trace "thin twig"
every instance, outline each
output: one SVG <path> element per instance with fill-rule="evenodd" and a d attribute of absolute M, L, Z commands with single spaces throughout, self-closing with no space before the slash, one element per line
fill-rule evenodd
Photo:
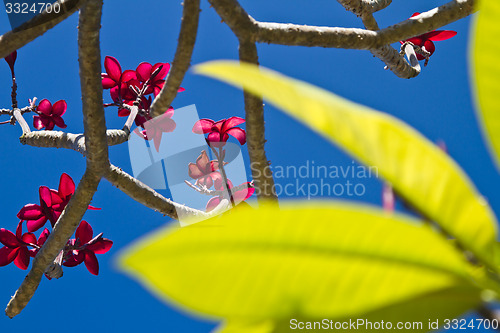
<path fill-rule="evenodd" d="M 184 0 L 184 6 L 181 26 L 178 41 L 177 48 L 172 65 L 163 88 L 153 102 L 150 109 L 150 113 L 153 118 L 161 115 L 170 107 L 172 102 L 175 98 L 186 73 L 189 68 L 197 34 L 200 8 L 200 0 Z"/>

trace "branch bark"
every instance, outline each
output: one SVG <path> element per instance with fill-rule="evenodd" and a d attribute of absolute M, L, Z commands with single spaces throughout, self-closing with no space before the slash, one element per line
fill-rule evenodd
<path fill-rule="evenodd" d="M 37 147 L 56 148 L 63 148 L 75 150 L 85 156 L 88 155 L 85 146 L 85 138 L 84 134 L 79 134 L 67 133 L 59 131 L 37 131 L 21 136 L 19 141 L 23 144 Z M 126 142 L 128 139 L 129 135 L 126 131 L 120 130 L 106 130 L 107 142 L 109 146 L 117 145 Z"/>
<path fill-rule="evenodd" d="M 19 27 L 0 36 L 0 58 L 4 58 L 14 51 L 24 46 L 58 24 L 78 10 L 88 0 L 59 0 L 58 2 L 61 6 L 62 10 L 58 13 L 52 12 L 50 13 L 44 12 L 36 16 L 32 19 L 24 23 Z"/>
<path fill-rule="evenodd" d="M 86 5 L 81 10 L 79 24 L 78 42 L 79 50 L 80 78 L 83 104 L 82 108 L 84 119 L 84 127 L 85 143 L 87 154 L 87 166 L 99 173 L 104 173 L 109 166 L 107 138 L 101 78 L 101 64 L 99 34 L 101 24 L 102 4 L 102 0 L 88 0 Z"/>
<path fill-rule="evenodd" d="M 184 5 L 182 21 L 178 41 L 177 48 L 173 62 L 165 83 L 162 89 L 151 105 L 150 113 L 153 118 L 162 114 L 168 109 L 175 98 L 186 73 L 189 68 L 197 34 L 199 20 L 200 4 L 200 0 L 184 0 Z"/>
<path fill-rule="evenodd" d="M 265 150 L 265 132 L 264 107 L 262 98 L 256 96 L 244 90 L 245 115 L 246 121 L 247 144 L 250 161 L 252 176 L 257 195 L 259 200 L 277 200 L 277 196 L 274 190 L 274 181 Z M 257 48 L 255 43 L 247 40 L 240 40 L 239 53 L 240 61 L 245 61 L 259 66 Z"/>

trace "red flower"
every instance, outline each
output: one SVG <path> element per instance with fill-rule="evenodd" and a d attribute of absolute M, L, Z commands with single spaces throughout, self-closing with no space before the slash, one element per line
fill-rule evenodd
<path fill-rule="evenodd" d="M 196 184 L 202 185 L 208 188 L 212 187 L 215 181 L 219 180 L 222 181 L 222 177 L 220 173 L 216 171 L 219 167 L 218 161 L 213 160 L 209 161 L 206 151 L 202 151 L 199 157 L 197 158 L 196 163 L 189 163 L 188 168 L 188 173 L 190 178 L 196 179 Z"/>
<path fill-rule="evenodd" d="M 6 57 L 3 59 L 5 59 L 9 66 L 11 71 L 12 77 L 13 78 L 15 77 L 14 72 L 14 67 L 17 57 L 17 51 L 14 51 Z"/>
<path fill-rule="evenodd" d="M 171 106 L 163 115 L 159 116 L 148 121 L 142 124 L 145 130 L 139 132 L 138 128 L 136 128 L 135 132 L 146 140 L 151 141 L 149 140 L 154 140 L 154 146 L 158 152 L 161 141 L 163 133 L 166 133 L 174 131 L 176 127 L 176 122 L 170 118 L 174 115 L 174 110 Z"/>
<path fill-rule="evenodd" d="M 34 204 L 27 204 L 18 212 L 17 217 L 23 220 L 27 220 L 27 227 L 29 232 L 33 232 L 43 227 L 49 219 L 53 227 L 75 191 L 75 185 L 70 176 L 65 173 L 63 173 L 60 178 L 58 190 L 50 189 L 45 186 L 39 186 L 40 205 Z M 89 205 L 88 209 L 96 210 L 100 209 Z"/>
<path fill-rule="evenodd" d="M 53 106 L 50 101 L 44 98 L 39 104 L 36 111 L 36 113 L 39 115 L 33 116 L 33 124 L 36 129 L 39 130 L 43 129 L 44 127 L 48 130 L 53 130 L 54 126 L 56 125 L 61 128 L 66 128 L 67 126 L 61 116 L 66 112 L 67 108 L 67 103 L 63 100 L 56 101 Z"/>
<path fill-rule="evenodd" d="M 255 190 L 248 182 L 241 185 L 240 186 L 247 184 L 246 188 L 241 189 L 237 191 L 232 190 L 233 186 L 230 180 L 228 180 L 228 186 L 231 191 L 232 198 L 236 206 L 237 205 L 249 198 L 253 194 Z M 210 199 L 207 203 L 206 207 L 206 211 L 209 212 L 218 206 L 223 198 L 223 196 L 217 196 Z M 222 179 L 214 181 L 214 183 L 216 190 L 226 190 L 222 183 Z"/>
<path fill-rule="evenodd" d="M 5 246 L 0 249 L 0 266 L 5 266 L 13 261 L 16 266 L 23 270 L 26 270 L 30 261 L 30 253 L 27 246 L 33 246 L 30 244 L 36 244 L 37 240 L 34 234 L 29 232 L 22 234 L 22 225 L 23 221 L 20 221 L 17 227 L 15 236 L 12 232 L 3 228 L 0 229 L 0 242 Z"/>
<path fill-rule="evenodd" d="M 458 32 L 447 30 L 436 30 L 414 37 L 404 41 L 400 41 L 401 44 L 404 44 L 406 42 L 410 42 L 420 47 L 424 50 L 430 53 L 429 56 L 435 52 L 435 46 L 433 41 L 440 41 L 449 39 L 455 36 Z M 422 60 L 426 58 L 422 55 L 417 52 L 417 60 Z M 414 17 L 421 14 L 417 12 L 410 17 Z"/>
<path fill-rule="evenodd" d="M 154 93 L 154 96 L 157 96 L 163 87 L 165 82 L 165 78 L 169 71 L 170 67 L 170 63 L 156 63 L 154 66 L 147 62 L 141 62 L 136 69 L 137 78 L 142 84 L 150 80 L 148 87 L 145 93 L 146 95 Z M 159 72 L 152 79 L 152 74 L 159 69 Z M 185 90 L 184 88 L 180 87 L 177 92 L 181 92 Z"/>
<path fill-rule="evenodd" d="M 50 234 L 50 232 L 46 227 L 42 232 L 38 238 L 36 245 L 39 247 L 29 250 L 30 254 L 31 257 L 35 257 L 41 247 L 42 247 L 49 236 Z"/>
<path fill-rule="evenodd" d="M 71 267 L 77 266 L 83 262 L 90 273 L 97 276 L 99 272 L 99 265 L 96 254 L 103 254 L 109 251 L 113 244 L 111 240 L 102 237 L 102 233 L 93 238 L 93 231 L 91 226 L 85 221 L 81 221 L 81 222 L 75 233 L 75 239 L 69 240 L 68 245 L 73 248 L 70 252 L 69 255 L 63 263 L 64 266 Z"/>
<path fill-rule="evenodd" d="M 192 131 L 197 134 L 207 134 L 208 132 L 207 143 L 212 146 L 219 148 L 224 146 L 228 139 L 230 134 L 237 139 L 242 146 L 246 143 L 246 131 L 236 126 L 237 126 L 245 122 L 245 120 L 239 117 L 232 117 L 230 118 L 221 120 L 217 122 L 210 119 L 202 119 L 196 122 L 193 127 Z"/>
<path fill-rule="evenodd" d="M 103 89 L 109 89 L 120 85 L 120 83 L 129 81 L 132 79 L 136 79 L 136 73 L 132 70 L 127 70 L 123 73 L 120 65 L 117 59 L 110 56 L 105 57 L 104 65 L 106 72 L 101 74 L 102 79 L 102 83 Z"/>

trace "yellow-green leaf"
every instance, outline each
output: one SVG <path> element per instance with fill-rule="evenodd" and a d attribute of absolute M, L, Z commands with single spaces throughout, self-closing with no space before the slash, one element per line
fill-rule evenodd
<path fill-rule="evenodd" d="M 497 21 L 500 16 L 500 2 L 497 0 L 482 0 L 478 2 L 479 9 L 479 13 L 471 32 L 471 65 L 473 74 L 472 76 L 475 83 L 475 91 L 477 106 L 477 112 L 482 123 L 486 138 L 489 143 L 491 152 L 498 168 L 500 165 L 500 61 L 500 45 L 496 42 L 500 33 L 500 26 Z"/>
<path fill-rule="evenodd" d="M 439 303 L 452 308 L 475 305 L 479 300 L 479 292 L 470 283 L 470 267 L 462 255 L 444 238 L 426 226 L 403 216 L 386 214 L 380 210 L 358 205 L 340 205 L 333 202 L 302 204 L 294 202 L 292 207 L 279 208 L 274 206 L 262 207 L 257 210 L 244 208 L 218 218 L 198 223 L 181 229 L 169 228 L 142 240 L 121 257 L 121 267 L 161 297 L 174 301 L 178 305 L 205 315 L 222 318 L 259 320 L 296 318 L 338 318 L 370 312 L 429 294 L 451 289 L 456 291 L 450 302 Z M 455 302 L 463 296 L 464 303 Z M 475 297 L 470 297 L 471 289 Z"/>
<path fill-rule="evenodd" d="M 492 245 L 496 238 L 497 230 L 496 220 L 489 206 L 479 194 L 467 176 L 453 160 L 423 136 L 405 123 L 391 116 L 348 101 L 322 89 L 303 82 L 286 77 L 276 72 L 253 65 L 227 61 L 216 61 L 196 66 L 196 72 L 217 78 L 233 85 L 242 86 L 249 91 L 263 97 L 331 141 L 335 143 L 365 164 L 377 167 L 380 175 L 390 182 L 400 194 L 421 212 L 441 225 L 444 230 L 458 239 L 461 244 L 472 251 L 480 258 L 493 266 L 493 254 Z"/>

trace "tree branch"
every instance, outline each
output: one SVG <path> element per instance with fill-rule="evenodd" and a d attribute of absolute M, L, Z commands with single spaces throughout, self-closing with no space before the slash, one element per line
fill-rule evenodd
<path fill-rule="evenodd" d="M 58 2 L 61 6 L 61 10 L 58 14 L 54 12 L 48 13 L 45 11 L 19 26 L 19 27 L 0 36 L 0 58 L 4 58 L 14 51 L 22 47 L 43 34 L 50 29 L 71 15 L 81 7 L 87 0 L 59 0 Z"/>
<path fill-rule="evenodd" d="M 237 0 L 207 0 L 213 6 L 217 13 L 239 39 L 244 38 L 250 41 L 254 41 L 258 28 L 258 22 L 251 17 L 240 5 Z"/>
<path fill-rule="evenodd" d="M 111 165 L 104 176 L 110 183 L 118 188 L 133 199 L 146 206 L 174 219 L 190 217 L 196 217 L 207 218 L 208 214 L 202 211 L 191 208 L 174 202 L 166 198 L 145 184 L 133 177 L 116 166 Z"/>
<path fill-rule="evenodd" d="M 248 153 L 249 153 L 252 176 L 258 199 L 273 200 L 277 200 L 272 172 L 265 151 L 265 132 L 264 107 L 262 98 L 255 96 L 247 91 L 244 91 L 245 113 Z M 240 40 L 239 53 L 240 61 L 246 62 L 259 65 L 257 49 L 255 43 L 247 40 Z"/>
<path fill-rule="evenodd" d="M 420 73 L 420 66 L 417 61 L 415 66 L 413 66 L 407 62 L 405 58 L 399 54 L 399 52 L 389 45 L 384 45 L 383 47 L 376 49 L 370 50 L 373 55 L 377 57 L 385 63 L 388 69 L 389 69 L 398 77 L 407 79 L 415 77 Z M 365 28 L 374 31 L 379 30 L 379 27 L 372 13 L 373 13 L 374 5 L 378 3 L 380 4 L 389 5 L 391 1 L 371 1 L 369 4 L 367 1 L 355 0 L 336 0 L 347 9 L 361 17 Z"/>
<path fill-rule="evenodd" d="M 392 0 L 336 0 L 340 3 L 348 10 L 352 12 L 358 16 L 362 16 L 365 14 L 371 14 L 375 12 L 385 8 L 391 4 Z"/>
<path fill-rule="evenodd" d="M 162 89 L 151 105 L 150 113 L 153 118 L 162 114 L 170 107 L 172 102 L 175 98 L 186 73 L 189 68 L 197 34 L 199 20 L 200 4 L 200 0 L 184 0 L 184 5 L 182 21 L 178 41 L 177 48 L 173 62 L 165 83 Z"/>
<path fill-rule="evenodd" d="M 471 14 L 475 11 L 474 4 L 475 0 L 454 0 L 446 4 L 423 13 L 417 16 L 376 32 L 362 29 L 352 28 L 344 28 L 309 26 L 291 24 L 269 23 L 258 22 L 257 37 L 257 42 L 278 44 L 283 45 L 290 45 L 340 48 L 353 49 L 375 49 L 431 31 L 465 17 Z"/>
<path fill-rule="evenodd" d="M 52 263 L 56 257 L 63 248 L 78 226 L 91 201 L 92 197 L 97 189 L 99 178 L 93 175 L 92 171 L 87 170 L 80 182 L 74 194 L 63 211 L 50 236 L 39 251 L 34 260 L 31 269 L 19 288 L 8 304 L 5 312 L 11 319 L 22 311 L 34 294 L 42 278 L 45 271 Z"/>
<path fill-rule="evenodd" d="M 109 166 L 108 151 L 102 89 L 99 32 L 101 24 L 102 4 L 102 0 L 88 0 L 85 6 L 81 9 L 79 23 L 78 43 L 79 51 L 80 76 L 83 106 L 85 144 L 87 153 L 87 163 L 88 167 L 100 173 L 104 173 Z"/>
<path fill-rule="evenodd" d="M 56 148 L 63 148 L 75 150 L 85 156 L 87 155 L 85 144 L 85 138 L 84 134 L 79 134 L 67 133 L 59 131 L 34 131 L 36 132 L 31 132 L 20 137 L 20 142 L 23 144 L 37 147 Z M 117 145 L 127 141 L 129 136 L 124 130 L 106 130 L 107 140 L 109 146 Z"/>

